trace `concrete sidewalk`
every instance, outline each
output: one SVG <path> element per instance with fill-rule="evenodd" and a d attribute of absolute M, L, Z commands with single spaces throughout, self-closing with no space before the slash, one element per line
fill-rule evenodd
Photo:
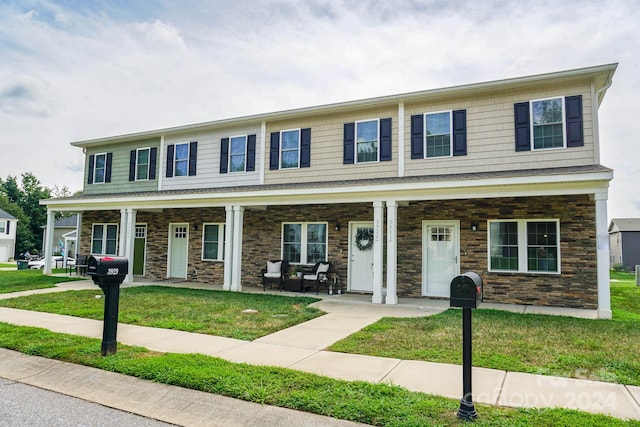
<path fill-rule="evenodd" d="M 326 296 L 313 305 L 329 314 L 250 342 L 222 337 L 122 324 L 118 325 L 118 341 L 124 344 L 142 346 L 156 351 L 182 353 L 202 353 L 231 361 L 260 365 L 279 366 L 345 380 L 360 380 L 393 384 L 412 390 L 458 399 L 462 396 L 462 366 L 330 352 L 323 349 L 383 317 L 414 317 L 431 315 L 445 310 L 449 305 L 439 301 L 412 300 L 408 303 L 395 305 L 374 305 L 352 296 Z M 640 419 L 640 387 L 512 372 L 482 368 L 473 368 L 473 398 L 475 402 L 518 407 L 561 407 L 606 414 L 625 419 Z M 0 308 L 0 321 L 20 325 L 43 327 L 53 331 L 97 338 L 102 338 L 102 321 L 5 308 Z M 59 287 L 88 288 L 97 289 L 91 282 L 72 282 Z M 516 306 L 506 306 L 511 311 L 521 310 Z M 41 293 L 48 290 L 30 291 Z"/>

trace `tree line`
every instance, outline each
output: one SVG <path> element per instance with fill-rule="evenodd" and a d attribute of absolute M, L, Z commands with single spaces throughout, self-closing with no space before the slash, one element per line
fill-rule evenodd
<path fill-rule="evenodd" d="M 46 226 L 47 214 L 46 206 L 39 205 L 40 200 L 45 199 L 72 196 L 67 186 L 49 188 L 44 186 L 32 173 L 28 172 L 21 175 L 20 182 L 17 177 L 9 176 L 4 181 L 0 176 L 0 208 L 16 218 L 18 222 L 16 232 L 16 255 L 29 251 L 32 255 L 42 252 L 42 243 L 44 231 L 43 226 Z M 59 214 L 55 219 L 61 219 L 65 215 Z"/>

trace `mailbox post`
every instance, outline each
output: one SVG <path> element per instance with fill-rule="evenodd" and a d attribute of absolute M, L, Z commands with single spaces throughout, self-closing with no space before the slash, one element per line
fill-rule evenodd
<path fill-rule="evenodd" d="M 114 354 L 117 349 L 117 341 L 116 341 L 118 317 L 120 285 L 124 280 L 128 271 L 128 260 L 124 257 L 96 257 L 92 256 L 88 259 L 87 268 L 87 275 L 91 276 L 93 282 L 101 288 L 105 296 L 104 309 L 103 336 L 101 350 L 102 355 Z"/>
<path fill-rule="evenodd" d="M 483 282 L 480 276 L 474 272 L 468 272 L 454 278 L 451 283 L 450 288 L 450 307 L 461 307 L 463 310 L 463 395 L 457 415 L 460 419 L 472 420 L 478 417 L 472 398 L 472 314 L 471 310 L 477 308 L 483 297 Z"/>

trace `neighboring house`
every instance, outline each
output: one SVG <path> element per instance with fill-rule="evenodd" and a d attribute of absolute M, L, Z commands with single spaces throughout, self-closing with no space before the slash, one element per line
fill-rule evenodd
<path fill-rule="evenodd" d="M 619 265 L 623 265 L 627 271 L 635 271 L 635 266 L 640 265 L 640 218 L 615 218 L 611 220 L 609 227 L 610 251 L 610 261 L 612 266 Z"/>
<path fill-rule="evenodd" d="M 13 259 L 15 256 L 16 239 L 17 219 L 5 211 L 0 208 L 0 262 L 6 262 Z"/>
<path fill-rule="evenodd" d="M 76 249 L 76 234 L 78 215 L 76 214 L 55 221 L 53 229 L 54 230 L 51 248 L 51 253 L 54 255 L 62 255 L 66 266 L 66 258 L 70 257 L 75 259 Z M 45 225 L 45 231 L 43 234 L 43 248 L 48 247 L 46 246 L 47 238 L 47 231 Z"/>
<path fill-rule="evenodd" d="M 610 317 L 609 256 L 606 243 L 608 185 L 614 173 L 600 164 L 598 110 L 618 64 L 609 65 L 289 110 L 82 141 L 71 143 L 86 153 L 83 195 L 43 201 L 48 209 L 48 227 L 52 229 L 55 211 L 79 212 L 81 227 L 78 234 L 79 254 L 118 254 L 131 259 L 128 280 L 139 273 L 149 278 L 185 280 L 222 284 L 225 290 L 241 291 L 243 286 L 260 286 L 260 271 L 267 260 L 285 258 L 294 266 L 329 260 L 334 262 L 347 292 L 370 294 L 373 303 L 397 304 L 398 297 L 449 297 L 450 281 L 461 272 L 472 270 L 483 276 L 485 301 L 592 309 L 601 317 Z"/>

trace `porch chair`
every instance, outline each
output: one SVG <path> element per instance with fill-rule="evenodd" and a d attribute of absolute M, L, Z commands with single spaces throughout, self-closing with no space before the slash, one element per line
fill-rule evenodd
<path fill-rule="evenodd" d="M 285 290 L 285 282 L 287 273 L 289 269 L 289 262 L 286 260 L 272 260 L 267 262 L 265 269 L 262 269 L 262 277 L 263 291 L 266 291 L 266 287 L 268 283 L 270 290 L 273 284 L 277 284 L 281 290 Z"/>
<path fill-rule="evenodd" d="M 329 275 L 333 270 L 333 266 L 331 262 L 325 261 L 320 261 L 315 264 L 312 269 L 303 273 L 303 281 L 302 288 L 304 293 L 307 286 L 311 287 L 315 287 L 316 294 L 318 294 L 320 286 L 328 286 Z"/>
<path fill-rule="evenodd" d="M 86 274 L 87 268 L 87 264 L 89 256 L 76 254 L 75 265 L 75 269 L 76 275 L 80 275 L 83 276 Z"/>

